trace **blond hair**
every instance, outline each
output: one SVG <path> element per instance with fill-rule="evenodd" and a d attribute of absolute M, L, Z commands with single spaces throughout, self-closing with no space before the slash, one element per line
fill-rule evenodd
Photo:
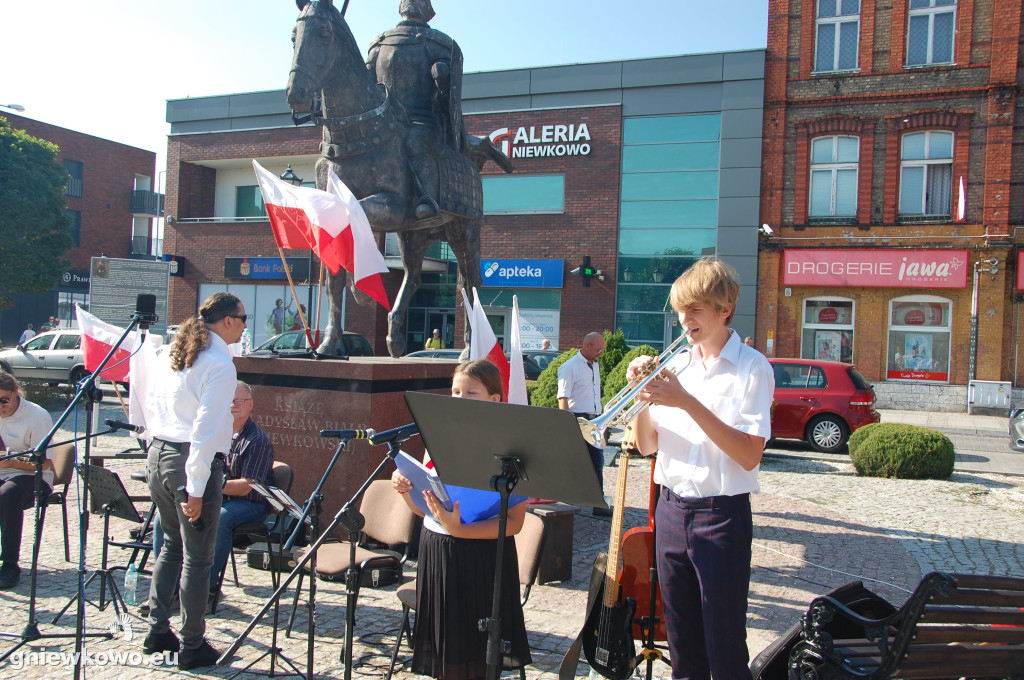
<path fill-rule="evenodd" d="M 688 269 L 673 283 L 670 293 L 670 300 L 673 308 L 678 314 L 694 304 L 712 305 L 718 310 L 732 308 L 725 324 L 732 320 L 740 290 L 737 273 L 733 267 L 714 257 L 703 257 Z"/>

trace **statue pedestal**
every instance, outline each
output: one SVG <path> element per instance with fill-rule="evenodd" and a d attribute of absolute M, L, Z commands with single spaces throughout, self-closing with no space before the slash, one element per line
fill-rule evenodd
<path fill-rule="evenodd" d="M 457 364 L 453 361 L 420 358 L 358 357 L 346 361 L 297 358 L 238 357 L 234 359 L 239 379 L 252 386 L 255 401 L 253 417 L 257 424 L 268 433 L 275 448 L 275 460 L 288 463 L 294 471 L 294 481 L 290 495 L 302 505 L 319 482 L 340 441 L 320 437 L 320 430 L 359 429 L 374 428 L 377 432 L 413 422 L 403 397 L 406 391 L 423 391 L 449 395 L 452 375 Z M 320 527 L 326 526 L 386 455 L 387 445 L 370 446 L 364 439 L 348 443 L 323 488 L 324 503 Z M 419 437 L 413 437 L 402 448 L 413 457 L 422 458 L 423 445 Z M 389 479 L 392 470 L 389 466 L 380 478 Z"/>

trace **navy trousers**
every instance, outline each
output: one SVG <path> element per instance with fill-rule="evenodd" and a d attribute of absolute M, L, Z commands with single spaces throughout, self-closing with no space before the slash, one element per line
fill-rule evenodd
<path fill-rule="evenodd" d="M 752 523 L 749 494 L 698 499 L 683 498 L 664 488 L 656 512 L 657 560 L 673 679 L 685 680 L 750 680 L 749 657 L 746 641 L 746 619 L 751 557 Z"/>

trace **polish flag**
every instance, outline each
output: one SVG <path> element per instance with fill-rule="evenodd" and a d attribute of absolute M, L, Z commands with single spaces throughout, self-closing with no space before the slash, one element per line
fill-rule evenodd
<path fill-rule="evenodd" d="M 960 177 L 959 186 L 957 214 L 956 222 L 963 222 L 965 215 L 965 185 L 963 176 Z"/>
<path fill-rule="evenodd" d="M 471 329 L 470 360 L 486 359 L 497 367 L 501 375 L 505 397 L 509 393 L 510 366 L 500 345 L 499 345 L 480 302 L 477 290 L 473 288 L 474 301 L 472 305 L 465 290 L 461 291 L 466 307 L 468 320 Z"/>
<path fill-rule="evenodd" d="M 368 221 L 358 201 L 332 171 L 329 177 L 329 192 L 309 187 L 295 187 L 279 179 L 253 160 L 253 164 L 275 238 L 281 248 L 311 248 L 335 276 L 343 268 L 353 276 L 356 287 L 365 292 L 387 309 L 391 309 L 380 274 L 388 271 L 383 257 L 377 247 Z"/>
<path fill-rule="evenodd" d="M 528 396 L 526 386 L 525 370 L 523 361 L 519 310 L 517 296 L 513 294 L 513 307 L 510 346 L 510 374 L 508 388 L 508 402 L 513 404 L 528 405 Z"/>
<path fill-rule="evenodd" d="M 77 324 L 81 332 L 81 342 L 84 358 L 85 369 L 93 373 L 124 333 L 125 329 L 106 323 L 80 307 L 76 307 Z M 131 358 L 140 345 L 140 332 L 134 331 L 128 335 L 101 372 L 100 377 L 114 382 L 129 383 L 130 379 Z M 146 333 L 146 344 L 158 348 L 162 343 L 162 336 Z"/>

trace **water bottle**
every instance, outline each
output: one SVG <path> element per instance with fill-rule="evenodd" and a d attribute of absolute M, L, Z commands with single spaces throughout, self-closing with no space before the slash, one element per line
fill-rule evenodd
<path fill-rule="evenodd" d="M 252 335 L 249 329 L 246 327 L 243 331 L 241 338 L 241 347 L 243 356 L 248 354 L 252 351 L 253 347 Z"/>
<path fill-rule="evenodd" d="M 138 571 L 133 561 L 128 567 L 125 574 L 124 589 L 124 598 L 126 603 L 134 606 L 137 602 L 137 595 Z"/>

